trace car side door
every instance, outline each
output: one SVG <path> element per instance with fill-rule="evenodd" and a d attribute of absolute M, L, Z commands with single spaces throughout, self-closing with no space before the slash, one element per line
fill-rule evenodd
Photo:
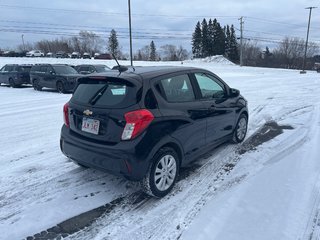
<path fill-rule="evenodd" d="M 206 72 L 194 72 L 193 75 L 200 99 L 204 106 L 207 110 L 206 115 L 207 123 L 206 138 L 206 142 L 208 145 L 215 144 L 221 139 L 231 134 L 234 128 L 235 121 L 236 115 L 236 108 L 233 102 L 229 97 L 229 87 L 219 78 Z"/>
<path fill-rule="evenodd" d="M 47 86 L 50 88 L 56 88 L 56 82 L 57 78 L 56 73 L 53 67 L 49 65 L 46 70 L 45 77 L 47 79 L 45 79 L 47 83 Z"/>
<path fill-rule="evenodd" d="M 38 84 L 42 87 L 48 87 L 47 84 L 46 78 L 47 66 L 45 65 L 42 66 L 41 65 L 38 74 L 37 72 L 38 78 L 38 82 L 39 80 Z"/>
<path fill-rule="evenodd" d="M 194 92 L 194 88 L 188 73 L 180 74 L 176 74 L 158 77 L 155 81 L 155 95 L 158 100 L 159 111 L 161 112 L 163 120 L 162 122 L 166 123 L 163 128 L 163 132 L 168 134 L 172 137 L 179 141 L 183 148 L 186 163 L 194 159 L 195 156 L 201 152 L 200 150 L 205 146 L 206 123 L 205 114 L 204 116 L 205 110 L 201 102 L 197 100 Z"/>

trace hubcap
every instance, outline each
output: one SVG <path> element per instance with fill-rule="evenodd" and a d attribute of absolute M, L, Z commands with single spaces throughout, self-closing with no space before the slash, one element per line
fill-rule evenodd
<path fill-rule="evenodd" d="M 246 134 L 247 128 L 247 122 L 245 118 L 243 118 L 245 117 L 241 118 L 238 124 L 237 133 L 237 137 L 239 140 L 243 140 Z"/>
<path fill-rule="evenodd" d="M 174 181 L 175 180 L 177 168 L 175 158 L 171 155 L 164 155 L 160 160 L 157 165 L 155 170 L 154 181 L 156 186 L 160 191 L 164 191 L 170 188 Z"/>

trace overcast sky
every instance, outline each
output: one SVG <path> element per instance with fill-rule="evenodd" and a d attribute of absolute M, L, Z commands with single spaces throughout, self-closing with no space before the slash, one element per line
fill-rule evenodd
<path fill-rule="evenodd" d="M 149 44 L 153 39 L 157 47 L 166 44 L 182 45 L 189 50 L 191 49 L 191 36 L 197 21 L 202 21 L 203 18 L 216 18 L 222 25 L 231 24 L 240 29 L 239 17 L 244 15 L 244 36 L 254 41 L 263 47 L 272 46 L 286 36 L 306 38 L 309 10 L 304 9 L 309 6 L 320 7 L 319 0 L 233 0 L 215 1 L 211 0 L 193 1 L 189 0 L 179 1 L 169 0 L 153 1 L 131 0 L 132 16 L 133 46 L 134 52 L 143 46 Z M 120 44 L 123 51 L 128 51 L 129 42 L 128 37 L 128 0 L 113 1 L 109 0 L 26 0 L 0 0 L 0 49 L 13 49 L 22 42 L 21 37 L 23 33 L 25 42 L 33 42 L 43 39 L 53 39 L 62 37 L 63 35 L 67 37 L 77 33 L 81 30 L 93 31 L 107 39 L 112 27 L 117 31 Z M 310 34 L 310 40 L 320 43 L 320 8 L 313 9 Z M 240 36 L 238 29 L 236 34 Z"/>

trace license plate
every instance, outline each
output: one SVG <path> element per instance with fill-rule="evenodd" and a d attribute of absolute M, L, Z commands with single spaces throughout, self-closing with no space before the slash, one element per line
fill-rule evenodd
<path fill-rule="evenodd" d="M 101 121 L 89 118 L 83 117 L 82 124 L 82 129 L 81 129 L 82 131 L 98 135 L 100 122 Z"/>

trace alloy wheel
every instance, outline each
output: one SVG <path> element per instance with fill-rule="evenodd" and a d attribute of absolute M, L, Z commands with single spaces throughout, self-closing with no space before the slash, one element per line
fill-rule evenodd
<path fill-rule="evenodd" d="M 170 188 L 172 184 L 173 184 L 177 173 L 177 169 L 176 162 L 173 156 L 171 155 L 164 155 L 160 160 L 157 165 L 155 170 L 154 181 L 156 186 L 160 191 L 164 191 Z"/>

